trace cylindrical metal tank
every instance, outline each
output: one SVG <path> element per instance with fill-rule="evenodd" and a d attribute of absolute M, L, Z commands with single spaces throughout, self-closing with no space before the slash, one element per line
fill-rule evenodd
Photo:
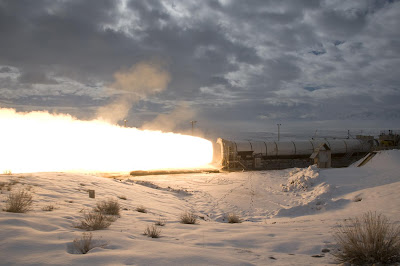
<path fill-rule="evenodd" d="M 318 147 L 317 144 L 311 141 L 301 141 L 303 142 L 297 141 L 299 142 L 294 142 L 294 144 L 296 148 L 296 154 L 299 155 L 311 155 L 316 147 Z"/>
<path fill-rule="evenodd" d="M 325 140 L 324 142 L 329 146 L 332 152 L 332 154 L 342 154 L 347 153 L 347 145 L 345 141 L 346 140 Z M 358 141 L 357 142 L 358 144 Z"/>
<path fill-rule="evenodd" d="M 254 151 L 252 146 L 251 143 L 252 142 L 247 141 L 245 142 L 234 142 L 236 147 L 236 151 L 238 152 L 243 151 Z"/>
<path fill-rule="evenodd" d="M 358 152 L 369 152 L 372 144 L 358 139 L 332 140 L 304 141 L 230 141 L 219 138 L 217 142 L 221 147 L 221 155 L 222 159 L 228 159 L 228 156 L 233 157 L 242 154 L 253 154 L 253 156 L 257 155 L 262 156 L 266 159 L 271 158 L 278 158 L 282 157 L 289 158 L 294 158 L 310 156 L 321 144 L 326 143 L 331 150 L 332 155 L 337 155 Z"/>
<path fill-rule="evenodd" d="M 266 147 L 264 142 L 252 142 L 251 145 L 252 143 L 252 148 L 254 152 L 254 154 L 259 154 L 263 156 L 265 156 Z"/>

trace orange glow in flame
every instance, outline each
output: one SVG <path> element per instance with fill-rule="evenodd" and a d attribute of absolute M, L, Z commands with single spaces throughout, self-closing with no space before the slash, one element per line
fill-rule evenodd
<path fill-rule="evenodd" d="M 0 109 L 0 123 L 1 127 L 0 138 L 0 173 L 8 172 L 17 173 L 65 171 L 88 171 L 117 172 L 137 170 L 169 169 L 174 168 L 196 168 L 204 166 L 211 162 L 213 154 L 212 145 L 210 141 L 201 138 L 171 133 L 163 133 L 159 131 L 142 131 L 135 128 L 127 128 L 109 124 L 103 121 L 96 120 L 90 121 L 80 121 L 68 115 L 54 115 L 44 112 L 19 113 L 12 109 Z"/>

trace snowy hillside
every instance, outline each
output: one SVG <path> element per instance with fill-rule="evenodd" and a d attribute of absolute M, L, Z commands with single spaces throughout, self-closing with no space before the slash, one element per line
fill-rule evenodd
<path fill-rule="evenodd" d="M 330 254 L 335 248 L 332 233 L 336 224 L 347 218 L 357 216 L 369 210 L 381 212 L 395 223 L 400 223 L 400 150 L 381 152 L 364 166 L 335 169 L 318 169 L 312 166 L 305 169 L 292 169 L 273 171 L 173 175 L 134 177 L 122 175 L 112 179 L 93 174 L 59 173 L 41 173 L 0 175 L 1 192 L 0 197 L 0 207 L 4 210 L 8 194 L 23 188 L 29 190 L 33 197 L 33 209 L 25 213 L 0 212 L 0 264 L 5 265 L 201 265 L 321 265 L 334 263 L 334 257 Z M 94 248 L 86 254 L 77 254 L 72 241 L 81 237 L 84 230 L 75 227 L 82 219 L 83 213 L 96 206 L 97 202 L 111 198 L 118 200 L 122 207 L 121 215 L 108 229 L 92 231 L 94 242 L 102 246 Z M 146 227 L 160 220 L 165 221 L 160 238 L 150 238 L 143 234 Z M 198 223 L 193 225 L 180 223 L 180 215 L 186 211 L 192 211 L 199 217 Z M 236 213 L 244 221 L 236 224 L 226 223 L 228 213 Z M 96 199 L 89 198 L 87 190 L 95 190 Z M 148 213 L 141 213 L 135 209 L 142 205 Z M 54 206 L 54 211 L 44 211 L 48 206 Z"/>

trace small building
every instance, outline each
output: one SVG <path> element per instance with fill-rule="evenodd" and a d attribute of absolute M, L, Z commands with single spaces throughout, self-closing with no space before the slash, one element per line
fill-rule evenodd
<path fill-rule="evenodd" d="M 319 147 L 315 149 L 313 153 L 311 154 L 310 158 L 314 160 L 314 164 L 317 164 L 317 167 L 320 168 L 330 168 L 331 166 L 331 150 L 329 146 L 325 143 L 321 143 Z"/>
<path fill-rule="evenodd" d="M 400 143 L 400 135 L 393 131 L 394 130 L 389 130 L 388 132 L 384 131 L 383 130 L 379 136 L 379 142 L 380 146 L 389 147 L 398 146 Z"/>

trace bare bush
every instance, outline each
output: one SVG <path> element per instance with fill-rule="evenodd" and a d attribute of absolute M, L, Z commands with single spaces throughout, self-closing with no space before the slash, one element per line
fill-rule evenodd
<path fill-rule="evenodd" d="M 160 217 L 158 221 L 155 222 L 155 225 L 160 226 L 165 226 L 166 222 L 166 220 L 167 219 L 163 218 Z"/>
<path fill-rule="evenodd" d="M 97 203 L 95 210 L 96 211 L 106 215 L 118 215 L 120 214 L 120 210 L 121 208 L 119 203 L 118 200 L 110 199 L 108 199 Z"/>
<path fill-rule="evenodd" d="M 233 213 L 229 213 L 227 219 L 228 219 L 228 223 L 241 223 L 242 221 L 241 219 L 237 214 Z"/>
<path fill-rule="evenodd" d="M 76 251 L 77 251 L 82 254 L 86 254 L 88 252 L 92 249 L 96 247 L 103 247 L 107 245 L 105 242 L 101 243 L 98 241 L 93 241 L 92 237 L 92 233 L 82 233 L 84 234 L 80 237 L 82 238 L 77 238 L 73 241 L 73 245 Z"/>
<path fill-rule="evenodd" d="M 197 216 L 192 212 L 186 212 L 182 214 L 181 213 L 180 219 L 181 223 L 186 224 L 196 224 L 197 220 Z"/>
<path fill-rule="evenodd" d="M 83 233 L 82 237 L 80 239 L 76 238 L 73 242 L 74 248 L 79 252 L 82 254 L 85 254 L 93 248 L 92 245 L 92 233 Z"/>
<path fill-rule="evenodd" d="M 400 226 L 396 226 L 390 223 L 388 219 L 384 215 L 370 212 L 364 214 L 361 218 L 348 219 L 344 224 L 340 224 L 335 233 L 334 232 L 334 237 L 338 245 L 338 251 L 333 254 L 339 262 L 348 262 L 354 264 L 372 264 L 376 263 L 391 264 L 396 262 L 400 262 Z"/>
<path fill-rule="evenodd" d="M 83 229 L 88 231 L 99 230 L 107 228 L 110 226 L 112 221 L 114 221 L 102 213 L 100 212 L 95 211 L 91 211 L 89 212 L 84 212 L 84 216 L 83 219 L 80 224 L 76 225 L 77 228 Z"/>
<path fill-rule="evenodd" d="M 24 190 L 20 190 L 16 192 L 10 192 L 6 201 L 6 209 L 4 209 L 8 212 L 20 213 L 24 213 L 31 209 L 32 203 L 33 203 L 32 196 L 28 191 Z"/>
<path fill-rule="evenodd" d="M 136 206 L 136 211 L 139 212 L 143 213 L 147 213 L 147 209 L 143 206 L 142 205 L 137 207 Z"/>
<path fill-rule="evenodd" d="M 49 205 L 42 207 L 42 211 L 53 211 L 55 209 L 54 205 Z"/>
<path fill-rule="evenodd" d="M 144 235 L 147 235 L 148 237 L 155 238 L 159 238 L 161 233 L 161 229 L 155 225 L 148 225 L 144 232 Z"/>

